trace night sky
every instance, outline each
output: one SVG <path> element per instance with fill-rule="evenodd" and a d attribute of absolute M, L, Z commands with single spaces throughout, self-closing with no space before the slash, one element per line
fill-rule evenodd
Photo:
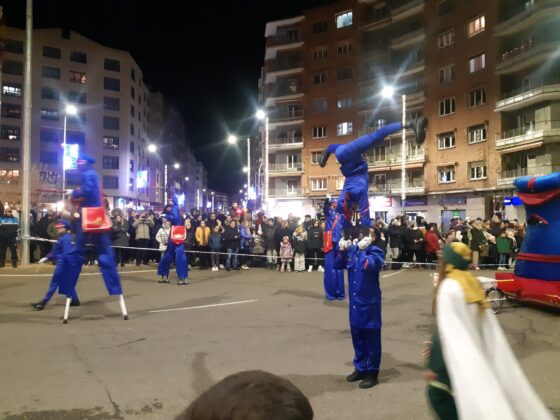
<path fill-rule="evenodd" d="M 183 116 L 187 127 L 187 139 L 198 160 L 202 161 L 207 169 L 209 187 L 226 192 L 233 192 L 241 187 L 245 176 L 240 170 L 246 158 L 236 148 L 223 143 L 229 131 L 247 136 L 253 129 L 260 72 L 264 56 L 264 34 L 266 22 L 296 16 L 308 8 L 332 2 L 332 0 L 251 0 L 204 1 L 197 5 L 192 1 L 98 0 L 94 1 L 72 0 L 34 0 L 34 27 L 50 27 L 63 26 L 77 31 L 105 45 L 129 51 L 144 71 L 145 81 L 158 89 L 176 106 Z M 25 0 L 3 0 L 6 25 L 25 27 Z M 241 143 L 240 148 L 245 150 L 245 144 Z"/>

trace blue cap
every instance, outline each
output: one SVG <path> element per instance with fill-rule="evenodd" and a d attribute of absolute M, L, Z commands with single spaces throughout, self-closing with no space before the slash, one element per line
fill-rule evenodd
<path fill-rule="evenodd" d="M 81 151 L 80 151 L 78 155 L 78 158 L 77 163 L 80 164 L 88 164 L 88 163 L 92 164 L 96 162 L 96 160 L 91 156 Z"/>

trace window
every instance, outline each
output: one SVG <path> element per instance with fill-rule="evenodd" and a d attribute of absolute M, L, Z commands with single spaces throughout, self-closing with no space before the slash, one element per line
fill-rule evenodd
<path fill-rule="evenodd" d="M 59 59 L 61 58 L 61 52 L 60 48 L 50 47 L 46 46 L 43 46 L 42 51 L 43 58 L 44 57 Z"/>
<path fill-rule="evenodd" d="M 327 178 L 312 178 L 310 179 L 311 185 L 311 190 L 314 191 L 323 191 L 327 189 Z"/>
<path fill-rule="evenodd" d="M 53 88 L 49 87 L 42 87 L 41 92 L 41 98 L 44 99 L 59 101 L 59 91 Z"/>
<path fill-rule="evenodd" d="M 470 37 L 474 36 L 484 31 L 485 29 L 485 16 L 483 15 L 472 20 L 467 23 L 467 36 Z"/>
<path fill-rule="evenodd" d="M 18 184 L 19 182 L 19 170 L 0 170 L 0 184 Z"/>
<path fill-rule="evenodd" d="M 312 28 L 312 32 L 316 34 L 317 33 L 319 33 L 326 32 L 328 29 L 327 21 L 326 21 L 322 20 L 324 21 L 319 21 L 313 22 Z"/>
<path fill-rule="evenodd" d="M 318 73 L 315 73 L 313 76 L 313 83 L 314 85 L 318 85 L 326 83 L 327 76 L 326 73 L 322 72 Z"/>
<path fill-rule="evenodd" d="M 340 136 L 344 135 L 348 135 L 352 133 L 352 122 L 345 122 L 337 124 L 337 135 Z"/>
<path fill-rule="evenodd" d="M 327 111 L 327 99 L 325 98 L 317 98 L 319 99 L 314 99 L 312 105 L 313 112 L 314 112 L 318 113 Z"/>
<path fill-rule="evenodd" d="M 311 163 L 315 165 L 319 164 L 323 151 L 312 151 L 311 154 Z"/>
<path fill-rule="evenodd" d="M 117 156 L 103 156 L 102 159 L 102 165 L 103 169 L 119 169 L 119 157 Z"/>
<path fill-rule="evenodd" d="M 134 105 L 130 105 L 130 112 L 132 117 L 136 116 L 135 115 L 135 109 Z"/>
<path fill-rule="evenodd" d="M 119 137 L 105 136 L 103 138 L 104 149 L 106 149 L 119 150 L 120 146 L 119 145 Z"/>
<path fill-rule="evenodd" d="M 49 164 L 56 165 L 58 162 L 58 152 L 56 151 L 40 151 L 40 162 L 44 164 Z"/>
<path fill-rule="evenodd" d="M 103 176 L 103 188 L 106 189 L 118 189 L 119 187 L 118 179 L 119 180 L 118 176 L 105 176 L 107 175 Z"/>
<path fill-rule="evenodd" d="M 312 54 L 312 58 L 315 60 L 319 60 L 327 58 L 328 52 L 328 47 L 326 46 L 319 46 L 314 48 Z"/>
<path fill-rule="evenodd" d="M 440 103 L 439 104 L 438 109 L 438 114 L 439 116 L 443 116 L 455 113 L 455 98 L 446 98 L 438 102 Z"/>
<path fill-rule="evenodd" d="M 352 97 L 350 96 L 340 96 L 337 101 L 337 108 L 340 109 L 348 108 L 352 107 Z"/>
<path fill-rule="evenodd" d="M 455 64 L 451 64 L 446 66 L 439 69 L 439 83 L 448 83 L 454 80 L 455 78 L 454 70 Z"/>
<path fill-rule="evenodd" d="M 119 118 L 115 117 L 111 117 L 105 116 L 103 118 L 103 127 L 104 129 L 108 129 L 119 130 Z"/>
<path fill-rule="evenodd" d="M 482 53 L 477 55 L 470 58 L 469 59 L 469 72 L 472 73 L 481 70 L 485 68 L 485 53 Z"/>
<path fill-rule="evenodd" d="M 454 44 L 455 30 L 454 28 L 451 29 L 437 36 L 438 44 L 438 48 L 446 48 L 451 46 Z"/>
<path fill-rule="evenodd" d="M 4 82 L 2 86 L 2 94 L 8 96 L 12 96 L 21 97 L 22 95 L 22 86 L 20 83 L 10 82 Z"/>
<path fill-rule="evenodd" d="M 456 0 L 440 0 L 438 4 L 438 16 L 442 16 L 446 15 L 450 13 L 454 10 L 454 1 Z"/>
<path fill-rule="evenodd" d="M 341 13 L 336 15 L 335 19 L 336 21 L 336 25 L 337 29 L 350 26 L 352 25 L 353 16 L 353 12 L 352 11 L 348 11 L 348 12 Z"/>
<path fill-rule="evenodd" d="M 313 131 L 312 137 L 315 138 L 325 138 L 326 136 L 326 126 L 315 126 L 312 131 Z"/>
<path fill-rule="evenodd" d="M 120 80 L 115 78 L 105 77 L 104 80 L 104 89 L 109 90 L 116 91 L 120 91 Z"/>
<path fill-rule="evenodd" d="M 373 158 L 375 162 L 384 162 L 386 159 L 386 147 L 384 146 L 378 146 L 373 149 Z"/>
<path fill-rule="evenodd" d="M 337 69 L 336 74 L 337 81 L 349 80 L 352 79 L 352 68 L 351 66 L 348 66 Z"/>
<path fill-rule="evenodd" d="M 118 60 L 105 58 L 104 61 L 104 69 L 106 70 L 119 72 L 120 70 L 120 61 Z"/>
<path fill-rule="evenodd" d="M 21 118 L 21 106 L 17 104 L 14 104 L 6 103 L 5 102 L 1 104 L 1 113 L 2 117 L 13 118 Z"/>
<path fill-rule="evenodd" d="M 486 179 L 487 175 L 487 167 L 485 162 L 483 161 L 480 161 L 476 162 L 469 162 L 468 167 L 469 165 L 469 179 L 471 180 L 475 180 Z"/>
<path fill-rule="evenodd" d="M 345 178 L 344 176 L 337 176 L 335 179 L 335 186 L 336 190 L 342 190 L 344 186 Z"/>
<path fill-rule="evenodd" d="M 60 69 L 51 67 L 43 66 L 42 69 L 42 77 L 47 78 L 55 79 L 59 80 L 60 78 Z"/>
<path fill-rule="evenodd" d="M 129 170 L 132 172 L 134 172 L 135 167 L 135 163 L 134 160 L 131 159 L 129 162 Z"/>
<path fill-rule="evenodd" d="M 474 126 L 468 128 L 468 140 L 469 144 L 473 144 L 487 141 L 487 132 L 486 125 L 482 124 Z"/>
<path fill-rule="evenodd" d="M 134 82 L 135 80 L 135 71 L 132 67 L 131 69 L 131 78 Z"/>
<path fill-rule="evenodd" d="M 439 183 L 450 183 L 455 182 L 455 167 L 454 165 L 446 166 L 438 168 L 438 175 Z"/>
<path fill-rule="evenodd" d="M 68 101 L 71 102 L 75 103 L 86 104 L 86 93 L 80 92 L 76 92 L 70 91 L 68 95 Z"/>
<path fill-rule="evenodd" d="M 67 133 L 67 144 L 74 144 L 85 145 L 85 133 L 80 131 L 68 130 Z"/>
<path fill-rule="evenodd" d="M 23 63 L 19 61 L 8 60 L 4 60 L 3 64 L 2 65 L 2 72 L 5 74 L 22 75 L 23 73 Z"/>
<path fill-rule="evenodd" d="M 103 99 L 103 108 L 104 110 L 108 110 L 119 111 L 120 107 L 120 98 L 106 97 L 106 95 Z"/>
<path fill-rule="evenodd" d="M 448 132 L 444 133 L 438 134 L 438 149 L 446 149 L 455 147 L 455 133 L 453 132 Z"/>
<path fill-rule="evenodd" d="M 18 40 L 6 39 L 4 41 L 4 50 L 7 52 L 22 54 L 23 52 L 23 42 Z"/>
<path fill-rule="evenodd" d="M 135 91 L 134 87 L 131 87 L 131 89 L 130 93 L 132 98 L 134 99 L 135 97 Z"/>
<path fill-rule="evenodd" d="M 135 145 L 133 141 L 132 142 L 131 140 L 129 149 L 131 154 L 133 154 L 135 149 Z"/>
<path fill-rule="evenodd" d="M 70 55 L 70 61 L 80 63 L 87 64 L 87 55 L 86 53 L 78 52 L 71 52 Z"/>
<path fill-rule="evenodd" d="M 338 55 L 346 55 L 352 52 L 352 41 L 350 40 L 346 40 L 338 43 L 337 47 L 337 51 Z"/>
<path fill-rule="evenodd" d="M 474 107 L 479 106 L 485 104 L 486 100 L 486 93 L 485 88 L 479 88 L 469 92 L 469 97 L 468 101 L 469 103 L 469 107 Z"/>
<path fill-rule="evenodd" d="M 135 128 L 133 123 L 130 123 L 130 134 L 134 136 L 135 134 Z"/>
<path fill-rule="evenodd" d="M 62 143 L 62 134 L 61 130 L 53 128 L 49 128 L 41 127 L 40 130 L 40 140 L 41 142 L 50 143 Z"/>
<path fill-rule="evenodd" d="M 386 191 L 387 189 L 387 185 L 386 174 L 375 174 L 373 177 L 373 181 L 372 183 L 377 191 Z"/>
<path fill-rule="evenodd" d="M 49 120 L 58 121 L 60 116 L 60 113 L 58 109 L 50 108 L 41 108 L 40 113 L 40 118 L 44 120 Z"/>
<path fill-rule="evenodd" d="M 0 134 L 0 138 L 3 140 L 20 141 L 21 139 L 21 129 L 19 126 L 1 125 Z"/>
<path fill-rule="evenodd" d="M 86 73 L 74 71 L 69 71 L 69 81 L 72 82 L 76 83 L 85 84 L 87 81 L 87 77 Z"/>
<path fill-rule="evenodd" d="M 0 161 L 3 162 L 19 162 L 20 160 L 20 152 L 19 148 L 13 148 L 1 147 L 0 150 Z"/>

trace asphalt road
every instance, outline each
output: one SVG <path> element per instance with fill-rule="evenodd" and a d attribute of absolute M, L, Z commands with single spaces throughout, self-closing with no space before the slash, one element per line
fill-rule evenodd
<path fill-rule="evenodd" d="M 153 267 L 127 267 L 122 277 L 130 319 L 122 320 L 117 298 L 108 296 L 95 267 L 86 267 L 78 289 L 83 306 L 71 308 L 69 325 L 62 325 L 63 297 L 55 297 L 43 312 L 33 311 L 29 304 L 44 295 L 53 267 L 36 266 L 28 268 L 0 269 L 0 417 L 7 419 L 171 419 L 210 385 L 235 372 L 252 369 L 266 370 L 289 379 L 309 397 L 317 419 L 432 419 L 425 396 L 425 383 L 421 376 L 423 341 L 429 338 L 431 321 L 431 270 L 386 271 L 382 273 L 384 327 L 382 333 L 383 349 L 380 384 L 367 391 L 344 381 L 344 376 L 353 370 L 351 360 L 353 356 L 348 323 L 347 302 L 328 302 L 324 299 L 321 273 L 281 273 L 260 269 L 227 273 L 195 270 L 191 271 L 191 285 L 158 284 Z M 540 396 L 556 415 L 560 415 L 560 323 L 559 314 L 508 304 L 498 317 L 524 369 Z"/>

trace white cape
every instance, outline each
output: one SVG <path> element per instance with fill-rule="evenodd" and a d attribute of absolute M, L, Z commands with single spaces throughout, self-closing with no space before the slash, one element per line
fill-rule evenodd
<path fill-rule="evenodd" d="M 486 309 L 483 317 L 479 316 L 477 304 L 468 304 L 465 300 L 463 291 L 459 283 L 447 277 L 438 289 L 437 304 L 437 323 L 444 359 L 450 378 L 459 418 L 463 420 L 490 420 L 503 419 L 550 420 L 555 419 L 544 405 L 524 374 L 492 310 Z"/>

